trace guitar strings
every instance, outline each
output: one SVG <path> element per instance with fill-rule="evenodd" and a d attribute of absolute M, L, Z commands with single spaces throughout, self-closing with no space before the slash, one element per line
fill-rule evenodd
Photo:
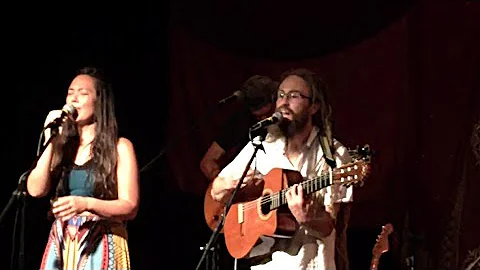
<path fill-rule="evenodd" d="M 264 196 L 256 200 L 244 203 L 243 210 L 255 209 L 259 200 L 261 205 L 266 204 L 264 203 L 269 203 L 275 200 L 280 200 L 280 198 L 284 198 L 285 194 L 291 187 L 288 188 L 280 191 L 267 196 Z M 329 178 L 329 175 L 321 175 L 321 176 L 311 179 L 305 181 L 300 183 L 304 189 L 306 186 L 308 191 L 308 185 L 316 181 L 318 182 L 320 180 L 321 182 L 325 182 L 325 180 L 329 181 L 323 185 L 325 185 L 325 187 L 332 183 Z"/>
<path fill-rule="evenodd" d="M 252 209 L 256 209 L 258 201 L 260 200 L 260 205 L 262 205 L 266 203 L 269 203 L 275 200 L 280 200 L 280 198 L 284 198 L 285 197 L 285 193 L 290 189 L 290 187 L 288 188 L 272 194 L 268 196 L 264 196 L 255 200 L 248 202 L 244 203 L 243 205 L 243 209 L 244 211 Z M 301 184 L 303 188 L 307 188 L 307 193 L 309 187 L 312 186 L 311 183 L 321 181 L 320 185 L 324 185 L 324 187 L 330 186 L 330 185 L 334 184 L 335 181 L 332 182 L 332 179 L 330 179 L 330 174 L 323 174 L 319 176 L 312 179 L 307 180 L 300 183 Z M 354 162 L 349 164 L 348 165 L 348 166 L 352 166 L 353 164 L 357 164 L 360 162 Z M 348 182 L 342 183 L 344 184 L 348 184 L 349 180 Z M 325 181 L 329 181 L 325 183 L 324 184 Z"/>

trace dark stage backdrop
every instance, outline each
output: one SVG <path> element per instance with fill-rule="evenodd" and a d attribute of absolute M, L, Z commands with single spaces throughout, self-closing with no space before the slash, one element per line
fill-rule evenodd
<path fill-rule="evenodd" d="M 276 6 L 272 0 L 260 3 L 198 3 L 193 10 L 191 5 L 174 5 L 174 23 L 170 44 L 171 99 L 170 114 L 176 120 L 169 122 L 168 135 L 175 147 L 169 156 L 169 165 L 182 191 L 202 197 L 207 184 L 199 169 L 200 158 L 211 142 L 220 122 L 231 112 L 230 108 L 216 108 L 216 103 L 236 90 L 246 78 L 254 74 L 268 75 L 277 78 L 282 71 L 290 68 L 305 67 L 322 74 L 329 87 L 328 98 L 332 105 L 336 138 L 350 147 L 367 143 L 378 153 L 373 159 L 373 173 L 362 188 L 356 188 L 350 226 L 350 253 L 357 269 L 366 269 L 376 235 L 383 224 L 391 222 L 397 231 L 391 236 L 396 267 L 404 266 L 406 258 L 414 255 L 418 269 L 457 269 L 467 260 L 467 252 L 479 247 L 480 239 L 477 231 L 480 225 L 475 189 L 479 187 L 478 168 L 474 166 L 470 139 L 480 103 L 478 83 L 479 71 L 480 11 L 478 3 L 444 1 L 404 2 L 360 1 L 341 6 L 335 4 L 298 2 Z M 179 139 L 194 123 L 200 123 L 198 128 Z"/>
<path fill-rule="evenodd" d="M 384 223 L 391 222 L 396 229 L 391 238 L 392 251 L 383 262 L 384 269 L 405 269 L 405 260 L 413 255 L 417 263 L 416 269 L 461 269 L 480 253 L 479 208 L 476 191 L 480 188 L 480 164 L 476 165 L 480 154 L 480 6 L 478 1 L 344 1 L 340 4 L 323 1 L 204 1 L 196 2 L 180 0 L 160 6 L 149 3 L 64 7 L 44 4 L 11 7 L 12 18 L 2 17 L 4 40 L 3 106 L 2 153 L 4 161 L 0 204 L 7 205 L 19 177 L 33 161 L 41 126 L 49 110 L 62 108 L 66 91 L 75 69 L 85 65 L 95 65 L 105 68 L 116 90 L 117 108 L 121 134 L 131 139 L 135 145 L 140 166 L 142 201 L 138 217 L 128 224 L 133 269 L 194 269 L 201 255 L 199 247 L 207 242 L 210 232 L 203 219 L 203 197 L 207 183 L 199 168 L 199 162 L 221 123 L 236 107 L 216 108 L 217 101 L 235 92 L 243 81 L 253 74 L 263 74 L 277 78 L 282 71 L 296 67 L 305 67 L 321 73 L 329 86 L 328 98 L 333 107 L 335 136 L 348 147 L 369 144 L 375 151 L 372 174 L 363 187 L 356 188 L 349 233 L 349 247 L 353 269 L 367 269 L 376 236 Z M 46 218 L 48 199 L 27 199 L 25 254 L 27 269 L 38 269 L 50 224 Z M 0 269 L 9 269 L 16 205 L 12 205 L 0 226 Z"/>

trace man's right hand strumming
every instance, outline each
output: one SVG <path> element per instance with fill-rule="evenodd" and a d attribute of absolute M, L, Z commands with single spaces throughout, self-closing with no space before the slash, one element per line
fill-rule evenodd
<path fill-rule="evenodd" d="M 236 188 L 240 180 L 241 179 L 230 179 L 227 177 L 218 176 L 213 183 L 211 194 L 214 199 L 221 202 L 226 202 L 230 196 Z M 248 189 L 251 187 L 257 187 L 263 183 L 263 175 L 253 169 L 249 169 L 249 170 L 244 178 L 240 187 L 240 190 Z"/>

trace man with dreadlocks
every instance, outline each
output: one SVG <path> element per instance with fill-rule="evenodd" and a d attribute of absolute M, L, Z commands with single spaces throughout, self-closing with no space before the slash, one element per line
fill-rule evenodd
<path fill-rule="evenodd" d="M 268 126 L 268 133 L 262 145 L 264 150 L 258 151 L 247 173 L 237 198 L 260 197 L 264 182 L 263 177 L 276 167 L 299 172 L 303 179 L 310 179 L 325 173 L 332 167 L 337 167 L 352 161 L 347 149 L 331 135 L 331 110 L 325 99 L 326 86 L 318 75 L 306 69 L 294 69 L 283 73 L 276 97 L 276 110 L 282 113 L 283 119 L 279 125 Z M 298 183 L 292 185 L 285 194 L 288 207 L 286 215 L 279 215 L 278 232 L 291 232 L 272 236 L 262 236 L 260 241 L 253 247 L 243 261 L 248 261 L 250 269 L 312 269 L 335 270 L 336 217 L 340 203 L 352 201 L 352 188 L 336 185 L 329 186 L 307 196 L 305 190 Z M 247 144 L 231 163 L 226 166 L 214 180 L 211 193 L 215 200 L 225 203 L 230 197 L 254 152 L 255 147 L 253 141 Z"/>

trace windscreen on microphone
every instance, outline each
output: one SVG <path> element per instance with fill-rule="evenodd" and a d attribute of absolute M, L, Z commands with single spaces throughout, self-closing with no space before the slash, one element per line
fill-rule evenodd
<path fill-rule="evenodd" d="M 260 129 L 265 128 L 271 125 L 278 124 L 283 120 L 283 114 L 280 112 L 275 112 L 273 115 L 263 120 L 262 120 L 251 127 L 250 128 L 250 132 L 255 131 Z"/>
<path fill-rule="evenodd" d="M 244 100 L 245 95 L 243 91 L 237 90 L 239 91 L 236 91 L 231 95 L 230 96 L 219 101 L 219 105 L 231 103 L 237 101 L 241 102 L 242 101 Z"/>
<path fill-rule="evenodd" d="M 78 114 L 78 113 L 75 107 L 71 104 L 65 104 L 62 109 L 62 116 L 66 116 L 70 118 L 71 120 L 75 120 L 77 118 Z"/>
<path fill-rule="evenodd" d="M 232 94 L 235 96 L 236 96 L 237 101 L 241 101 L 240 102 L 244 100 L 245 96 L 245 93 L 243 91 L 237 90 L 239 91 L 236 91 Z"/>
<path fill-rule="evenodd" d="M 64 105 L 61 111 L 61 115 L 57 118 L 52 121 L 47 125 L 44 127 L 44 131 L 45 130 L 49 128 L 57 128 L 61 126 L 62 124 L 68 120 L 73 121 L 75 121 L 78 115 L 78 113 L 75 107 L 71 104 L 67 104 L 65 105 Z"/>
<path fill-rule="evenodd" d="M 283 115 L 282 113 L 277 111 L 278 112 L 276 112 L 271 116 L 272 122 L 272 124 L 276 124 L 281 122 L 283 119 Z"/>

